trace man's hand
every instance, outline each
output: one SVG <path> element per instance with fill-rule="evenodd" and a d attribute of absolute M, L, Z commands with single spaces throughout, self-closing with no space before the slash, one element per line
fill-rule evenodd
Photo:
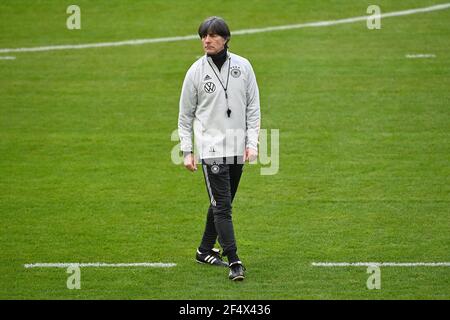
<path fill-rule="evenodd" d="M 184 157 L 184 165 L 189 171 L 193 172 L 197 170 L 196 160 L 195 159 L 194 154 L 190 153 Z"/>
<path fill-rule="evenodd" d="M 257 158 L 258 153 L 257 150 L 250 148 L 246 148 L 244 158 L 244 162 L 247 161 L 252 162 L 256 160 Z"/>

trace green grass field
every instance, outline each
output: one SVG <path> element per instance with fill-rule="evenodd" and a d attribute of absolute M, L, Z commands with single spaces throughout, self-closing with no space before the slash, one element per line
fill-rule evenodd
<path fill-rule="evenodd" d="M 227 270 L 198 265 L 193 258 L 201 237 L 209 199 L 200 170 L 194 174 L 171 162 L 170 152 L 177 143 L 169 138 L 177 126 L 179 93 L 186 70 L 203 53 L 198 40 L 116 47 L 35 52 L 2 53 L 16 60 L 0 60 L 0 299 L 450 299 L 450 267 L 381 268 L 381 290 L 368 290 L 366 267 L 322 268 L 312 266 L 311 262 L 450 262 L 450 9 L 382 19 L 382 30 L 368 30 L 365 21 L 318 28 L 307 28 L 231 37 L 231 51 L 248 58 L 254 66 L 261 93 L 262 129 L 280 129 L 280 167 L 277 175 L 260 176 L 261 165 L 247 165 L 234 203 L 233 214 L 240 255 L 248 270 L 244 283 L 233 283 L 227 279 Z M 0 49 L 192 35 L 202 20 L 211 15 L 221 15 L 234 30 L 364 16 L 370 1 L 252 1 L 200 2 L 176 1 L 75 1 L 81 8 L 81 30 L 66 29 L 68 1 L 7 1 L 0 3 Z M 38 262 L 174 262 L 175 268 L 86 268 L 81 271 L 81 290 L 68 290 L 66 269 L 24 269 L 24 264 Z M 442 3 L 438 0 L 377 1 L 383 12 L 420 8 Z M 435 54 L 433 59 L 406 59 L 406 54 Z"/>

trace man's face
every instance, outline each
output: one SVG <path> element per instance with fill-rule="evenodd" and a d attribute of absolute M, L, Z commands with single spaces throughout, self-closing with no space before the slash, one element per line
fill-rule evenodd
<path fill-rule="evenodd" d="M 216 54 L 222 50 L 223 50 L 226 42 L 226 39 L 219 35 L 215 34 L 207 34 L 206 36 L 202 37 L 202 42 L 203 48 L 205 52 L 206 53 L 210 55 Z"/>

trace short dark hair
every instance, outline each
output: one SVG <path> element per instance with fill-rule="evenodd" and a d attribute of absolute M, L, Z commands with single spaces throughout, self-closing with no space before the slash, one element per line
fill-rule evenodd
<path fill-rule="evenodd" d="M 216 34 L 226 39 L 228 44 L 229 38 L 230 40 L 231 34 L 229 28 L 226 22 L 221 18 L 216 16 L 212 16 L 204 20 L 199 27 L 198 32 L 198 33 L 201 39 L 202 38 L 209 34 Z"/>

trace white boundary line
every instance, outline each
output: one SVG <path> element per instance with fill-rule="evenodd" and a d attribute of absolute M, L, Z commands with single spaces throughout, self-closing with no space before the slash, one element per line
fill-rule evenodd
<path fill-rule="evenodd" d="M 407 58 L 412 59 L 429 58 L 434 58 L 437 56 L 434 54 L 408 54 L 404 56 Z"/>
<path fill-rule="evenodd" d="M 14 60 L 17 58 L 14 56 L 0 56 L 0 60 Z"/>
<path fill-rule="evenodd" d="M 114 268 L 121 267 L 144 267 L 167 268 L 174 267 L 177 265 L 174 263 L 150 263 L 146 262 L 142 263 L 105 263 L 98 262 L 94 263 L 41 263 L 25 264 L 24 267 L 28 269 L 29 268 L 67 268 L 73 266 L 86 268 L 84 267 L 116 267 Z"/>
<path fill-rule="evenodd" d="M 356 262 L 352 263 L 346 262 L 313 262 L 311 266 L 318 267 L 368 267 L 372 266 L 381 267 L 450 267 L 450 262 L 413 262 L 409 263 L 389 262 Z"/>
<path fill-rule="evenodd" d="M 234 35 L 240 35 L 260 33 L 304 28 L 309 27 L 324 27 L 334 25 L 350 23 L 367 20 L 369 18 L 384 18 L 401 16 L 447 9 L 450 8 L 450 3 L 445 3 L 428 7 L 386 13 L 379 15 L 369 15 L 336 20 L 323 21 L 299 24 L 250 29 L 240 30 L 231 33 Z M 139 45 L 152 43 L 171 42 L 198 39 L 198 35 L 189 35 L 187 36 L 183 36 L 159 38 L 140 39 L 115 42 L 110 42 L 72 45 L 53 45 L 37 47 L 21 48 L 4 48 L 0 49 L 0 53 L 15 52 L 33 52 L 58 50 L 81 49 L 105 47 L 123 46 L 128 45 Z"/>

